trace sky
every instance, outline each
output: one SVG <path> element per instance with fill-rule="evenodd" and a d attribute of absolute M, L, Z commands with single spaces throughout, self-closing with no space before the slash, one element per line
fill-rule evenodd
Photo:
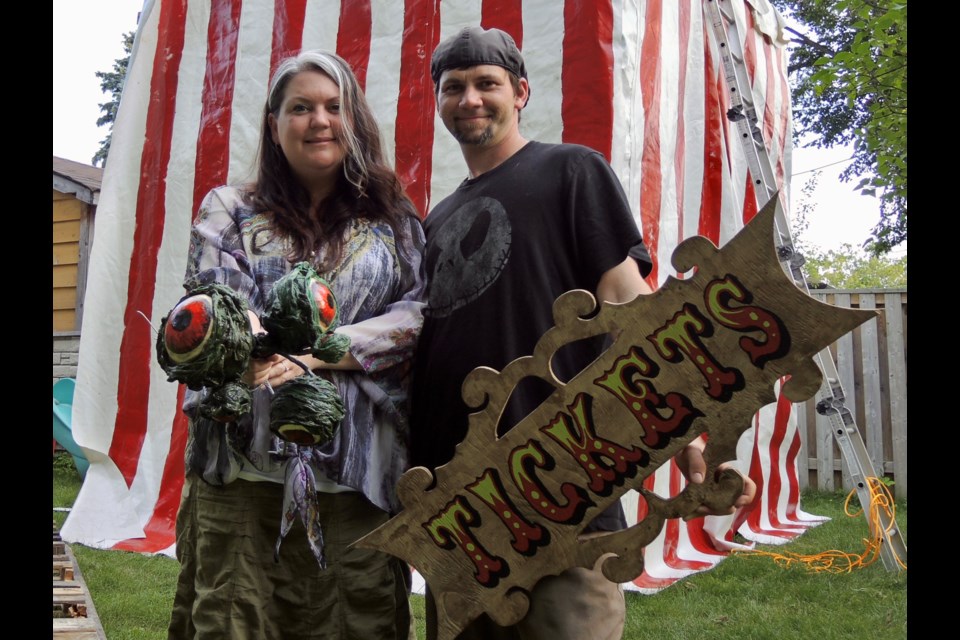
<path fill-rule="evenodd" d="M 111 71 L 115 60 L 123 56 L 122 34 L 136 29 L 138 15 L 144 4 L 143 0 L 53 0 L 53 155 L 88 164 L 108 132 L 108 127 L 96 127 L 96 121 L 101 115 L 99 105 L 109 100 L 110 96 L 101 92 L 97 71 Z M 801 193 L 801 189 L 813 170 L 823 167 L 813 199 L 815 207 L 803 236 L 806 241 L 824 251 L 840 249 L 843 244 L 860 245 L 868 238 L 870 231 L 879 219 L 877 199 L 854 193 L 851 183 L 842 183 L 838 177 L 851 155 L 850 148 L 816 149 L 794 148 L 793 159 L 792 199 L 795 204 Z M 905 244 L 893 251 L 894 258 L 906 252 Z"/>

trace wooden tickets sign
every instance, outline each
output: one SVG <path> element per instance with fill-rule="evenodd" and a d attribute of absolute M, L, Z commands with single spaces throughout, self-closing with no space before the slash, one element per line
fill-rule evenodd
<path fill-rule="evenodd" d="M 702 236 L 680 243 L 672 258 L 678 273 L 694 272 L 685 280 L 671 278 L 655 293 L 624 304 L 603 303 L 594 317 L 595 299 L 585 290 L 565 293 L 554 302 L 554 326 L 542 336 L 532 355 L 515 360 L 501 372 L 481 367 L 470 373 L 462 388 L 467 406 L 484 408 L 470 416 L 469 431 L 450 462 L 431 472 L 422 466 L 407 471 L 397 485 L 404 511 L 354 544 L 388 552 L 413 564 L 424 577 L 436 599 L 440 640 L 452 639 L 483 611 L 501 625 L 515 624 L 527 613 L 529 592 L 540 578 L 576 566 L 593 567 L 599 558 L 604 575 L 611 581 L 626 582 L 642 573 L 641 549 L 658 535 L 666 519 L 692 515 L 701 503 L 724 510 L 740 495 L 743 480 L 733 471 L 714 475 L 718 463 L 735 459 L 735 444 L 757 410 L 774 401 L 774 382 L 789 376 L 781 392 L 795 403 L 811 397 L 821 385 L 821 374 L 811 357 L 877 312 L 837 308 L 816 301 L 786 278 L 772 243 L 776 197 L 721 250 Z M 702 433 L 708 433 L 707 480 L 668 500 L 642 490 L 642 480 Z M 594 537 L 579 537 L 584 526 L 631 488 L 639 490 L 649 506 L 647 518 L 627 530 Z M 592 335 L 620 332 L 604 354 L 565 384 L 552 374 L 549 360 L 563 345 Z M 500 414 L 515 386 L 526 376 L 538 376 L 556 387 L 551 396 L 503 437 L 495 437 Z"/>

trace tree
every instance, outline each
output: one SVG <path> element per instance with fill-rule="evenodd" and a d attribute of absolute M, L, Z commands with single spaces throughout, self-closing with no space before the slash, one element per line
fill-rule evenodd
<path fill-rule="evenodd" d="M 800 24 L 800 29 L 786 28 L 795 38 L 789 70 L 795 80 L 792 94 L 797 138 L 812 138 L 812 145 L 822 148 L 851 143 L 854 150 L 851 164 L 840 174 L 843 181 L 859 180 L 854 188 L 865 195 L 879 197 L 881 218 L 864 244 L 874 255 L 884 254 L 907 239 L 907 51 L 906 36 L 907 8 L 905 0 L 770 0 L 784 15 Z"/>
<path fill-rule="evenodd" d="M 907 257 L 892 258 L 887 255 L 875 255 L 869 254 L 861 248 L 844 243 L 839 250 L 830 250 L 824 253 L 819 251 L 805 255 L 804 269 L 808 283 L 813 288 L 857 289 L 898 288 L 907 286 Z"/>
<path fill-rule="evenodd" d="M 98 119 L 96 123 L 98 127 L 109 125 L 109 130 L 106 138 L 102 140 L 100 148 L 93 157 L 92 162 L 94 166 L 105 164 L 109 151 L 112 138 L 112 130 L 119 105 L 126 76 L 134 39 L 134 32 L 127 32 L 123 37 L 124 57 L 115 60 L 112 71 L 99 71 L 94 74 L 100 79 L 101 90 L 105 93 L 109 93 L 112 97 L 110 101 L 99 105 L 102 114 Z"/>
<path fill-rule="evenodd" d="M 802 268 L 809 288 L 862 289 L 907 287 L 907 255 L 892 259 L 888 254 L 870 254 L 862 248 L 845 243 L 837 250 L 823 251 L 807 242 L 804 234 L 809 225 L 807 217 L 815 207 L 812 197 L 821 173 L 816 170 L 804 184 L 792 215 L 792 233 L 795 249 L 804 256 Z"/>

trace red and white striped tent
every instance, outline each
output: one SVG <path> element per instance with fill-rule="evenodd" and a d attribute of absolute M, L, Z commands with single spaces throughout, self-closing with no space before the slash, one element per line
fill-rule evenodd
<path fill-rule="evenodd" d="M 418 209 L 425 213 L 467 175 L 458 147 L 437 118 L 429 73 L 430 54 L 439 40 L 470 24 L 501 28 L 512 34 L 525 55 L 533 95 L 521 121 L 524 136 L 542 141 L 582 143 L 603 152 L 619 175 L 655 262 L 651 284 L 661 284 L 671 272 L 669 257 L 679 242 L 697 233 L 723 245 L 758 209 L 742 149 L 726 116 L 728 91 L 703 0 L 147 0 L 141 15 L 101 193 L 85 303 L 91 320 L 83 329 L 73 419 L 74 436 L 92 464 L 62 535 L 66 541 L 96 547 L 173 555 L 175 518 L 181 495 L 187 421 L 179 409 L 183 388 L 167 381 L 154 356 L 155 328 L 181 296 L 191 220 L 203 195 L 213 187 L 252 178 L 260 115 L 269 76 L 280 59 L 303 48 L 333 49 L 352 64 L 382 127 L 386 148 Z M 800 439 L 789 401 L 783 400 L 759 412 L 741 442 L 740 464 L 757 481 L 761 495 L 749 511 L 732 517 L 669 522 L 659 539 L 645 550 L 646 571 L 630 587 L 652 594 L 684 576 L 716 566 L 734 546 L 735 532 L 751 541 L 784 542 L 823 520 L 800 511 L 797 461 Z M 790 176 L 791 114 L 781 22 L 767 0 L 721 0 L 732 3 L 766 143 L 784 190 Z M 671 462 L 646 482 L 661 495 L 676 494 L 685 481 Z M 631 521 L 643 516 L 634 491 L 623 499 Z"/>

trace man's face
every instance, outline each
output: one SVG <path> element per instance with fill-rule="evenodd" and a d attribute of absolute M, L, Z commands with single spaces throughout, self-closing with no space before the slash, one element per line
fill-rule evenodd
<path fill-rule="evenodd" d="M 526 103 L 528 88 L 526 79 L 519 79 L 519 91 L 514 90 L 509 73 L 504 68 L 494 65 L 478 65 L 473 67 L 446 70 L 441 74 L 437 98 L 438 112 L 446 127 L 461 145 L 493 146 L 503 140 L 506 135 L 518 125 L 518 112 Z"/>

